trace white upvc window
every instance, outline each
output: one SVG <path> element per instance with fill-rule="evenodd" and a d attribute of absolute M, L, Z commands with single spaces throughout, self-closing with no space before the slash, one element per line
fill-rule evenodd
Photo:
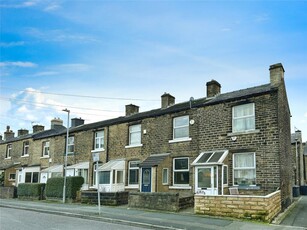
<path fill-rule="evenodd" d="M 12 146 L 12 144 L 8 144 L 6 150 L 6 158 L 9 159 L 11 158 Z"/>
<path fill-rule="evenodd" d="M 48 157 L 49 155 L 49 148 L 50 142 L 48 141 L 44 141 L 42 144 L 42 157 Z"/>
<path fill-rule="evenodd" d="M 167 185 L 168 183 L 168 176 L 169 176 L 168 172 L 168 168 L 163 168 L 162 171 L 162 183 L 163 185 Z"/>
<path fill-rule="evenodd" d="M 72 136 L 68 138 L 68 154 L 74 154 L 74 136 Z"/>
<path fill-rule="evenodd" d="M 128 183 L 129 187 L 131 185 L 138 185 L 139 181 L 139 167 L 140 161 L 130 161 L 129 164 L 128 179 Z"/>
<path fill-rule="evenodd" d="M 26 172 L 25 175 L 25 183 L 38 183 L 39 181 L 39 172 Z"/>
<path fill-rule="evenodd" d="M 78 176 L 80 176 L 84 178 L 84 184 L 88 184 L 88 169 L 78 169 Z"/>
<path fill-rule="evenodd" d="M 183 157 L 179 158 L 174 158 L 173 161 L 173 185 L 176 186 L 189 186 L 189 158 L 187 157 Z"/>
<path fill-rule="evenodd" d="M 177 117 L 173 119 L 173 139 L 185 139 L 189 138 L 189 116 L 180 116 L 182 117 Z"/>
<path fill-rule="evenodd" d="M 15 181 L 16 177 L 16 174 L 14 173 L 10 173 L 9 176 L 9 181 Z"/>
<path fill-rule="evenodd" d="M 248 103 L 250 104 L 246 104 L 235 106 L 232 109 L 232 127 L 233 133 L 238 132 L 243 132 L 253 130 L 255 130 L 255 104 L 253 103 Z"/>
<path fill-rule="evenodd" d="M 133 125 L 129 126 L 129 146 L 134 146 L 141 145 L 141 124 L 136 124 L 138 125 Z"/>
<path fill-rule="evenodd" d="M 95 132 L 95 137 L 94 150 L 103 150 L 104 148 L 104 130 L 99 131 Z"/>
<path fill-rule="evenodd" d="M 223 165 L 223 185 L 226 186 L 228 185 L 228 165 Z"/>
<path fill-rule="evenodd" d="M 247 186 L 252 185 L 256 185 L 256 164 L 255 153 L 251 152 L 247 152 L 249 153 L 234 153 L 233 156 L 233 184 L 236 185 Z"/>
<path fill-rule="evenodd" d="M 23 147 L 22 156 L 28 156 L 29 154 L 29 141 L 24 141 L 23 143 Z"/>

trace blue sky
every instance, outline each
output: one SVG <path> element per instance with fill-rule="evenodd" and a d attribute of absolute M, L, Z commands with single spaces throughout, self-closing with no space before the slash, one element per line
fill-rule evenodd
<path fill-rule="evenodd" d="M 291 121 L 292 132 L 296 128 L 302 130 L 303 140 L 307 142 L 307 108 L 306 104 L 307 82 L 307 1 L 131 1 L 65 0 L 30 0 L 26 1 L 0 0 L 1 39 L 0 44 L 0 132 L 2 136 L 8 124 L 15 133 L 21 128 L 32 130 L 32 124 L 44 124 L 46 129 L 50 128 L 50 120 L 56 117 L 63 119 L 66 125 L 67 114 L 61 110 L 65 108 L 71 109 L 71 117 L 81 117 L 88 123 L 124 115 L 124 105 L 132 103 L 140 106 L 140 111 L 146 111 L 160 107 L 160 97 L 165 91 L 176 97 L 176 102 L 186 101 L 192 96 L 196 98 L 205 97 L 205 84 L 213 78 L 222 85 L 222 93 L 269 83 L 269 65 L 281 62 L 285 69 L 285 79 L 292 116 Z"/>

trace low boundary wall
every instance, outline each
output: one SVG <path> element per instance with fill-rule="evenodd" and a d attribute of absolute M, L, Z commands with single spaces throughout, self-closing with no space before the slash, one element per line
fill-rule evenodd
<path fill-rule="evenodd" d="M 128 205 L 129 207 L 146 209 L 157 210 L 159 210 L 177 212 L 182 209 L 188 208 L 189 207 L 193 207 L 194 203 L 194 198 L 193 196 L 187 197 L 181 197 L 180 198 L 179 193 L 159 192 L 152 193 L 130 192 Z"/>
<path fill-rule="evenodd" d="M 224 216 L 245 219 L 259 220 L 265 222 L 271 222 L 276 215 L 281 212 L 281 194 L 279 190 L 275 192 L 265 196 L 234 195 L 226 195 L 208 196 L 196 194 L 195 197 L 195 203 L 194 210 L 195 214 L 201 214 L 217 216 Z"/>
<path fill-rule="evenodd" d="M 17 196 L 17 188 L 15 187 L 0 187 L 0 197 L 1 199 L 5 199 L 16 198 Z"/>
<path fill-rule="evenodd" d="M 101 192 L 100 195 L 100 201 L 101 205 L 117 206 L 120 205 L 128 204 L 128 198 L 129 192 Z M 98 204 L 98 195 L 97 191 L 82 191 L 81 194 L 81 203 L 92 204 Z"/>

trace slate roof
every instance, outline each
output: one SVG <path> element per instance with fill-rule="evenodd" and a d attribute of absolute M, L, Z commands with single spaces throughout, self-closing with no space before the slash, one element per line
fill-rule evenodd
<path fill-rule="evenodd" d="M 84 131 L 88 130 L 101 128 L 112 125 L 117 124 L 136 121 L 141 120 L 147 118 L 160 116 L 162 115 L 174 113 L 190 109 L 191 107 L 196 108 L 230 101 L 244 98 L 248 98 L 253 96 L 257 96 L 272 92 L 278 89 L 273 87 L 269 84 L 264 84 L 266 85 L 262 85 L 241 90 L 220 94 L 215 97 L 211 98 L 202 98 L 184 102 L 175 104 L 167 108 L 160 108 L 131 115 L 129 116 L 123 116 L 116 118 L 82 125 L 75 127 L 69 129 L 69 133 L 80 131 Z M 66 132 L 66 128 L 63 126 L 53 129 L 47 130 L 32 134 L 31 133 L 29 137 L 32 135 L 33 139 L 40 139 L 58 135 L 64 135 Z M 12 142 L 18 139 L 15 138 L 8 141 L 0 142 Z"/>
<path fill-rule="evenodd" d="M 253 96 L 256 96 L 268 93 L 276 90 L 276 88 L 272 88 L 270 84 L 266 84 L 259 86 L 245 89 L 231 92 L 217 95 L 216 97 L 212 98 L 202 98 L 191 101 L 193 102 L 188 101 L 181 103 L 175 104 L 167 108 L 161 108 L 139 113 L 128 116 L 124 116 L 116 118 L 83 125 L 70 129 L 70 132 L 74 132 L 84 130 L 82 131 L 93 129 L 104 127 L 111 125 L 128 122 L 131 122 L 147 118 L 161 116 L 161 115 L 174 113 L 190 109 L 190 105 L 193 108 L 202 107 L 225 102 L 237 99 L 246 98 Z"/>

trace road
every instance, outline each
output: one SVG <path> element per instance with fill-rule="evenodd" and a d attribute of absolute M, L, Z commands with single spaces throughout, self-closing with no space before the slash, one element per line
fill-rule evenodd
<path fill-rule="evenodd" d="M 144 228 L 141 228 L 130 226 L 104 222 L 77 218 L 50 214 L 46 214 L 42 212 L 35 212 L 31 211 L 0 207 L 0 229 L 3 230 L 66 230 L 82 230 L 86 229 L 95 230 L 119 230 L 123 229 L 128 230 L 140 230 Z"/>

